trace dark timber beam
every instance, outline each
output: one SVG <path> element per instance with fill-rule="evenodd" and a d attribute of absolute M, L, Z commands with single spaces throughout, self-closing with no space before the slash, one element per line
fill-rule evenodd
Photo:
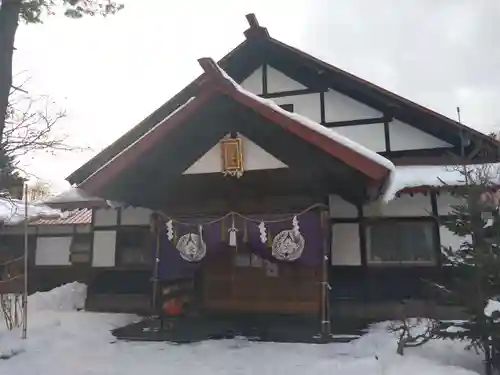
<path fill-rule="evenodd" d="M 292 90 L 288 91 L 276 92 L 271 93 L 267 92 L 267 88 L 266 86 L 266 91 L 261 95 L 260 96 L 264 98 L 278 98 L 282 97 L 295 96 L 309 94 L 321 93 L 325 91 L 323 91 L 312 89 L 307 88 L 307 89 Z M 267 76 L 266 78 L 266 83 L 267 81 Z"/>
<path fill-rule="evenodd" d="M 330 128 L 337 127 L 356 125 L 374 124 L 377 123 L 384 123 L 388 119 L 384 116 L 376 118 L 359 119 L 344 121 L 328 122 L 324 122 L 323 125 Z"/>

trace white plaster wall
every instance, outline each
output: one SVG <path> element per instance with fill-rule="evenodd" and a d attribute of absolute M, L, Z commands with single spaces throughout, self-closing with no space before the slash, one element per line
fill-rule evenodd
<path fill-rule="evenodd" d="M 116 231 L 94 231 L 93 251 L 92 264 L 93 267 L 113 267 L 115 264 L 116 238 Z"/>
<path fill-rule="evenodd" d="M 121 225 L 150 225 L 150 216 L 152 211 L 148 209 L 140 207 L 128 207 L 122 209 L 121 214 Z"/>
<path fill-rule="evenodd" d="M 357 266 L 361 265 L 361 259 L 359 235 L 359 224 L 355 223 L 337 223 L 332 226 L 331 264 L 334 265 Z"/>
<path fill-rule="evenodd" d="M 346 201 L 337 195 L 329 195 L 329 210 L 331 218 L 358 218 L 358 210 L 356 206 Z"/>
<path fill-rule="evenodd" d="M 259 95 L 263 93 L 262 84 L 262 67 L 260 67 L 256 70 L 249 76 L 243 81 L 240 84 L 241 87 L 257 95 Z"/>
<path fill-rule="evenodd" d="M 306 89 L 307 87 L 296 81 L 287 76 L 279 71 L 268 65 L 267 68 L 267 89 L 268 93 L 271 93 L 296 90 Z"/>
<path fill-rule="evenodd" d="M 443 215 L 447 215 L 452 213 L 452 210 L 451 205 L 455 205 L 460 204 L 460 202 L 461 198 L 458 197 L 446 192 L 443 192 L 437 195 L 437 199 L 438 213 L 441 217 Z"/>
<path fill-rule="evenodd" d="M 321 121 L 321 116 L 320 93 L 313 93 L 311 94 L 300 95 L 281 97 L 272 99 L 275 103 L 279 105 L 288 104 L 293 104 L 294 108 L 293 112 L 297 113 L 306 117 L 313 121 L 320 123 Z"/>
<path fill-rule="evenodd" d="M 109 208 L 99 208 L 94 211 L 94 226 L 112 226 L 117 225 L 118 211 L 117 209 Z"/>
<path fill-rule="evenodd" d="M 432 209 L 429 195 L 415 194 L 414 196 L 404 195 L 389 202 L 385 204 L 381 202 L 375 202 L 364 207 L 363 212 L 365 217 L 404 217 L 427 216 L 432 216 Z"/>
<path fill-rule="evenodd" d="M 332 132 L 333 131 L 346 137 L 362 145 L 371 150 L 378 152 L 382 152 L 386 150 L 385 138 L 384 131 L 384 123 L 377 123 L 375 124 L 358 125 L 344 126 L 332 128 Z"/>
<path fill-rule="evenodd" d="M 38 237 L 37 240 L 35 258 L 35 265 L 40 266 L 67 266 L 71 264 L 70 259 L 70 249 L 72 238 L 72 236 L 68 236 L 64 237 Z"/>
<path fill-rule="evenodd" d="M 243 143 L 243 150 L 244 170 L 248 171 L 255 170 L 275 169 L 282 168 L 287 168 L 287 165 L 282 162 L 255 143 L 242 135 Z M 220 145 L 216 144 L 205 154 L 186 170 L 182 174 L 222 173 L 222 165 Z"/>
<path fill-rule="evenodd" d="M 410 125 L 404 123 L 398 120 L 393 120 L 389 125 L 389 130 L 391 149 L 393 151 L 440 148 L 447 147 L 451 147 L 451 145 Z"/>
<path fill-rule="evenodd" d="M 359 119 L 382 117 L 383 113 L 364 104 L 334 90 L 325 91 L 325 121 L 330 122 L 343 121 L 347 121 Z"/>

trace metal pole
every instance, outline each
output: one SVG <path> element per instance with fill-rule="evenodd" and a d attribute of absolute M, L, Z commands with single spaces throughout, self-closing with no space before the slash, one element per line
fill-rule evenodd
<path fill-rule="evenodd" d="M 28 302 L 28 188 L 27 184 L 24 184 L 24 221 L 24 280 L 23 303 L 23 310 L 22 335 L 22 339 L 27 339 L 27 324 Z"/>
<path fill-rule="evenodd" d="M 155 229 L 156 235 L 156 247 L 154 263 L 155 262 L 154 268 L 153 291 L 152 302 L 153 314 L 156 314 L 157 311 L 158 287 L 159 280 L 158 279 L 159 268 L 160 256 L 160 221 L 156 215 L 153 224 Z"/>
<path fill-rule="evenodd" d="M 328 235 L 329 237 L 328 211 L 321 211 L 321 219 L 323 230 L 323 252 L 322 275 L 322 285 L 321 292 L 322 296 L 321 327 L 321 331 L 323 339 L 327 339 L 330 335 L 331 331 L 330 323 L 329 308 L 329 285 L 328 276 L 329 246 Z"/>

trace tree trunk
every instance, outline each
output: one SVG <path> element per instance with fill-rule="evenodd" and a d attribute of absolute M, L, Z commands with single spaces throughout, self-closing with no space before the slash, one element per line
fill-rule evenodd
<path fill-rule="evenodd" d="M 6 114 L 8 106 L 8 100 L 12 82 L 12 65 L 15 35 L 18 27 L 18 22 L 21 5 L 21 0 L 3 0 L 0 9 L 0 144 L 2 143 L 3 133 L 5 126 Z"/>

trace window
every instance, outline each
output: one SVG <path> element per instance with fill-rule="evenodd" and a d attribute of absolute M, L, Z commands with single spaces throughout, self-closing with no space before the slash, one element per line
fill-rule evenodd
<path fill-rule="evenodd" d="M 279 107 L 289 112 L 294 112 L 294 105 L 292 104 L 281 104 L 283 105 L 279 105 Z"/>
<path fill-rule="evenodd" d="M 73 236 L 70 247 L 70 257 L 71 263 L 89 263 L 91 254 L 92 242 L 92 236 L 89 232 L 85 234 L 77 234 Z"/>
<path fill-rule="evenodd" d="M 145 266 L 151 264 L 152 260 L 152 254 L 153 250 L 151 245 L 150 236 L 150 227 L 131 227 L 129 228 L 120 228 L 117 233 L 117 241 L 116 245 L 117 259 L 117 264 L 120 266 Z"/>
<path fill-rule="evenodd" d="M 386 220 L 369 225 L 367 229 L 367 257 L 368 263 L 375 264 L 396 264 L 400 263 L 411 264 L 434 264 L 436 259 L 435 222 L 431 221 L 398 221 Z"/>

